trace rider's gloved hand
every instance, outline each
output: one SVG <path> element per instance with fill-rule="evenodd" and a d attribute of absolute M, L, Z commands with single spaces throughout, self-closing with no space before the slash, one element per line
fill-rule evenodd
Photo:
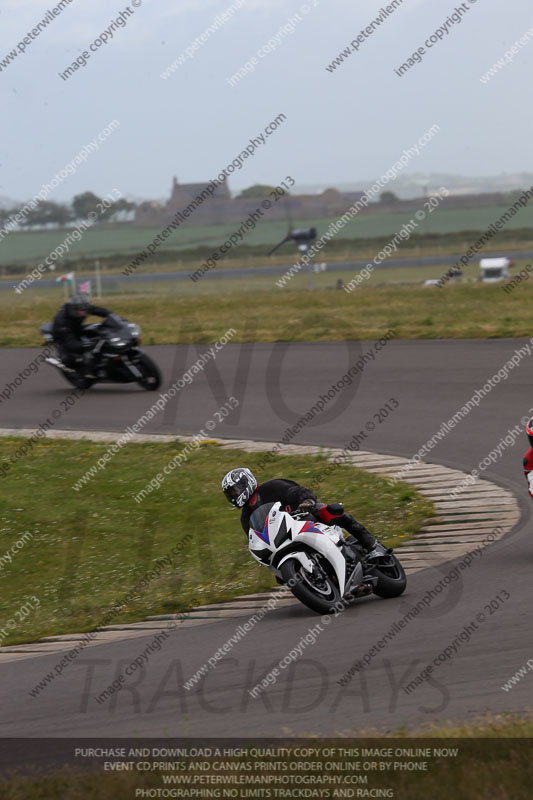
<path fill-rule="evenodd" d="M 342 503 L 331 503 L 326 506 L 327 511 L 331 514 L 335 516 L 340 516 L 344 515 L 345 511 Z"/>
<path fill-rule="evenodd" d="M 316 501 L 312 499 L 307 499 L 301 502 L 296 510 L 297 513 L 311 513 L 314 509 L 316 505 Z"/>

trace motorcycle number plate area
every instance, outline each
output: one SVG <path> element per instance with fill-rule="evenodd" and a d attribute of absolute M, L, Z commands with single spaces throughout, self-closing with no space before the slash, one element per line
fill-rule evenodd
<path fill-rule="evenodd" d="M 344 536 L 340 527 L 335 525 L 336 526 L 329 526 L 325 532 L 332 541 L 336 544 L 341 541 L 344 540 Z"/>

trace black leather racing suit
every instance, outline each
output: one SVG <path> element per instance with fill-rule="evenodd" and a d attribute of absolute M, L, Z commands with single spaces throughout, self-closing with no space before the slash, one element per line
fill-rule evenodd
<path fill-rule="evenodd" d="M 85 317 L 74 316 L 69 313 L 68 304 L 64 304 L 57 313 L 53 321 L 52 334 L 59 349 L 62 361 L 70 367 L 75 361 L 77 356 L 83 353 L 84 347 L 82 340 L 83 325 Z M 106 308 L 90 305 L 88 308 L 88 314 L 105 318 L 113 313 Z"/>

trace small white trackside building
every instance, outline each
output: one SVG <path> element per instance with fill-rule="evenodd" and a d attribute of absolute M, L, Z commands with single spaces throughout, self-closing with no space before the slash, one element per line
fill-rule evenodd
<path fill-rule="evenodd" d="M 481 282 L 496 282 L 504 280 L 509 277 L 509 268 L 512 264 L 511 260 L 505 257 L 498 258 L 485 258 L 480 260 L 481 278 Z"/>

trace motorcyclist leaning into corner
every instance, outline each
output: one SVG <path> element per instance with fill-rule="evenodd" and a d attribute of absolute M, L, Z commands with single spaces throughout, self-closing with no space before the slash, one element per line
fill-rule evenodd
<path fill-rule="evenodd" d="M 526 431 L 530 446 L 524 455 L 523 462 L 524 474 L 528 483 L 529 494 L 533 499 L 533 417 L 527 422 Z"/>
<path fill-rule="evenodd" d="M 95 365 L 91 351 L 93 344 L 89 342 L 84 342 L 82 338 L 84 321 L 87 316 L 92 315 L 106 318 L 112 316 L 113 312 L 105 308 L 92 305 L 89 298 L 85 295 L 75 295 L 66 302 L 59 310 L 55 316 L 52 326 L 52 335 L 59 349 L 61 359 L 66 366 L 73 367 L 81 361 L 86 370 L 92 370 Z"/>
<path fill-rule="evenodd" d="M 222 480 L 222 489 L 229 502 L 236 508 L 241 508 L 241 524 L 246 534 L 248 534 L 250 517 L 256 508 L 265 503 L 280 502 L 283 510 L 290 512 L 305 512 L 318 521 L 339 526 L 348 532 L 345 542 L 348 546 L 361 545 L 367 558 L 378 558 L 392 552 L 377 541 L 373 535 L 359 522 L 345 511 L 341 503 L 332 503 L 327 505 L 318 501 L 313 491 L 291 480 L 275 478 L 258 485 L 256 478 L 248 468 L 243 467 L 234 469 L 227 473 Z"/>

